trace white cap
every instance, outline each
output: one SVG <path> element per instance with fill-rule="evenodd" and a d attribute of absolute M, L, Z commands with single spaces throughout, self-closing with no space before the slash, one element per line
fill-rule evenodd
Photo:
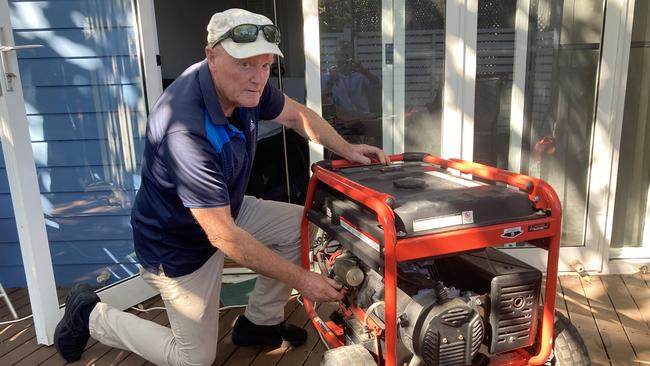
<path fill-rule="evenodd" d="M 246 24 L 264 25 L 273 23 L 270 19 L 262 15 L 254 13 L 241 9 L 233 8 L 213 15 L 207 27 L 208 34 L 207 41 L 209 45 L 216 41 L 221 36 L 237 25 Z M 248 43 L 235 43 L 232 39 L 228 38 L 220 42 L 228 54 L 235 58 L 240 59 L 251 57 L 263 54 L 275 54 L 279 56 L 284 56 L 277 45 L 267 41 L 262 31 L 259 31 L 257 41 Z"/>

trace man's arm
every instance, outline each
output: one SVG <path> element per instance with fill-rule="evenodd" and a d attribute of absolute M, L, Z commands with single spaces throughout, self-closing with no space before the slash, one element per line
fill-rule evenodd
<path fill-rule="evenodd" d="M 388 164 L 388 159 L 382 149 L 373 146 L 362 144 L 351 144 L 344 140 L 328 122 L 322 118 L 312 110 L 301 104 L 293 100 L 285 95 L 285 102 L 284 109 L 276 119 L 280 123 L 295 130 L 303 136 L 326 147 L 347 160 L 363 164 L 369 164 L 372 157 L 384 164 Z"/>
<path fill-rule="evenodd" d="M 372 86 L 377 86 L 381 81 L 376 75 L 365 68 L 362 64 L 357 61 L 352 61 L 352 67 L 353 71 L 355 71 L 361 74 L 367 78 L 369 82 Z"/>
<path fill-rule="evenodd" d="M 241 265 L 251 269 L 260 274 L 279 280 L 296 289 L 305 297 L 315 302 L 324 302 L 340 300 L 344 296 L 337 290 L 342 287 L 333 280 L 306 270 L 286 260 L 259 242 L 251 235 L 237 226 L 232 219 L 229 206 L 212 208 L 194 208 L 190 209 L 199 224 L 206 233 L 211 244 Z"/>

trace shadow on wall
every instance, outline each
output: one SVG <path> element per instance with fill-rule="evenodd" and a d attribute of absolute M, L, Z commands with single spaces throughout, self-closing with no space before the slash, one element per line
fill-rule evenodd
<path fill-rule="evenodd" d="M 131 232 L 129 221 L 131 204 L 139 184 L 139 160 L 142 153 L 146 111 L 138 53 L 137 30 L 134 23 L 132 1 L 117 0 L 102 2 L 34 2 L 10 1 L 10 13 L 16 45 L 43 44 L 42 48 L 18 51 L 19 64 L 41 196 L 57 285 L 79 282 L 93 282 L 102 271 L 112 272 L 113 280 L 138 272 L 132 254 Z M 19 246 L 12 213 L 1 219 L 1 225 L 10 229 L 0 231 L 0 252 L 15 251 Z M 0 275 L 10 274 L 14 286 L 25 285 L 20 256 L 8 257 L 1 253 Z"/>

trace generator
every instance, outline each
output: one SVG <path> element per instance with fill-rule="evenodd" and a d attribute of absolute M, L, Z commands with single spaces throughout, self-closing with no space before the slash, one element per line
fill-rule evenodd
<path fill-rule="evenodd" d="M 329 349 L 321 363 L 328 366 L 381 365 L 543 365 L 553 353 L 555 293 L 561 222 L 561 208 L 556 193 L 549 185 L 539 179 L 457 159 L 443 159 L 424 153 L 405 153 L 389 156 L 391 164 L 354 165 L 344 160 L 324 161 L 314 164 L 309 184 L 301 230 L 302 264 L 336 280 L 345 288 L 345 297 L 337 305 L 337 309 L 324 320 L 308 299 L 304 301 L 305 310 Z M 544 304 L 541 300 L 543 274 L 538 269 L 495 248 L 513 243 L 524 243 L 548 250 Z M 580 354 L 581 363 L 589 364 L 586 349 L 575 328 L 569 327 Z M 320 229 L 320 235 L 315 239 L 308 236 L 310 223 Z"/>

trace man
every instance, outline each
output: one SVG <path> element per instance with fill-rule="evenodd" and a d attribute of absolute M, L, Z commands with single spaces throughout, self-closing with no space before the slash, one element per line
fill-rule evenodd
<path fill-rule="evenodd" d="M 367 69 L 360 63 L 354 59 L 354 52 L 351 42 L 340 40 L 335 52 L 336 65 L 332 65 L 328 70 L 328 73 L 323 75 L 321 82 L 323 100 L 323 104 L 332 104 L 336 110 L 336 117 L 343 121 L 364 120 L 370 117 L 376 97 L 373 93 L 381 89 L 381 80 Z"/>
<path fill-rule="evenodd" d="M 283 309 L 293 287 L 305 297 L 318 302 L 334 301 L 342 298 L 340 286 L 330 279 L 299 267 L 299 224 L 303 209 L 296 205 L 260 200 L 244 195 L 254 154 L 258 119 L 276 120 L 312 140 L 323 144 L 347 159 L 360 163 L 370 163 L 370 157 L 387 164 L 383 151 L 375 147 L 348 144 L 317 114 L 287 97 L 267 83 L 274 54 L 283 56 L 278 47 L 279 31 L 268 18 L 240 9 L 231 9 L 213 16 L 208 26 L 208 44 L 205 49 L 205 60 L 188 68 L 165 92 L 156 103 L 149 118 L 142 170 L 142 183 L 135 201 L 132 214 L 135 250 L 143 267 L 141 274 L 144 280 L 159 291 L 166 307 L 171 329 L 120 311 L 100 302 L 94 293 L 83 287 L 74 288 L 66 302 L 66 312 L 55 332 L 55 347 L 68 362 L 79 359 L 90 335 L 105 345 L 129 350 L 158 365 L 211 365 L 216 356 L 219 298 L 224 254 L 260 274 L 244 315 L 238 317 L 232 333 L 233 344 L 243 346 L 279 346 L 284 342 L 296 346 L 305 342 L 306 334 L 303 329 L 284 323 Z"/>

